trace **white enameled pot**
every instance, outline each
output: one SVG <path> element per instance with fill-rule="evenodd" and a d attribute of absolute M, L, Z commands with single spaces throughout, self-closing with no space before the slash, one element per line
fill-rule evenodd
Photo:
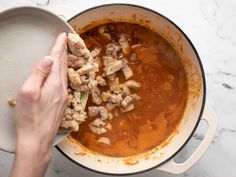
<path fill-rule="evenodd" d="M 75 28 L 75 30 L 81 32 L 83 28 L 90 28 L 100 24 L 106 23 L 110 21 L 117 22 L 128 22 L 137 23 L 152 29 L 162 36 L 174 47 L 181 59 L 187 74 L 188 86 L 188 97 L 187 104 L 178 132 L 174 134 L 168 139 L 168 143 L 165 143 L 146 153 L 133 157 L 116 158 L 100 155 L 87 150 L 69 137 L 65 138 L 61 143 L 57 145 L 58 150 L 64 154 L 68 158 L 77 164 L 94 171 L 109 174 L 115 174 L 119 175 L 124 174 L 132 174 L 146 171 L 154 168 L 176 174 L 184 172 L 200 159 L 210 144 L 213 138 L 216 129 L 217 123 L 214 113 L 209 107 L 205 106 L 206 90 L 204 71 L 198 54 L 190 40 L 179 27 L 170 20 L 157 12 L 143 7 L 127 4 L 106 4 L 108 5 L 97 6 L 79 13 L 72 17 L 70 16 L 77 11 L 67 7 L 59 6 L 53 10 L 54 12 L 67 19 L 71 26 Z M 198 125 L 200 120 L 205 120 L 208 125 L 208 130 L 202 142 L 191 156 L 184 163 L 176 163 L 173 158 L 186 144 L 193 134 Z"/>

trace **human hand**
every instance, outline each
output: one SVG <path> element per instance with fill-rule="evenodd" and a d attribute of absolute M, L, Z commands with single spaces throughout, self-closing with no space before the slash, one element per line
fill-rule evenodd
<path fill-rule="evenodd" d="M 31 74 L 25 82 L 18 93 L 17 102 L 15 109 L 14 117 L 15 121 L 17 142 L 16 143 L 16 160 L 20 155 L 23 159 L 29 157 L 29 159 L 35 158 L 43 163 L 49 162 L 51 158 L 51 151 L 53 143 L 63 117 L 64 111 L 66 107 L 68 98 L 67 89 L 67 37 L 65 33 L 61 33 L 58 37 L 50 53 L 50 56 L 46 56 L 33 70 Z"/>

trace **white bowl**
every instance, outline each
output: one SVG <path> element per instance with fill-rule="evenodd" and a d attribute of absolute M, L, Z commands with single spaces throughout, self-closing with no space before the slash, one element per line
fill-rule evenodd
<path fill-rule="evenodd" d="M 6 100 L 10 97 L 16 98 L 17 91 L 29 74 L 39 59 L 48 54 L 58 34 L 62 32 L 70 32 L 74 33 L 74 30 L 66 22 L 56 15 L 46 10 L 34 7 L 15 7 L 0 13 L 0 86 L 0 149 L 10 152 L 14 152 L 15 148 L 15 138 L 16 140 L 14 124 L 12 117 L 13 108 L 9 107 Z M 57 135 L 54 145 L 62 140 L 66 135 Z"/>

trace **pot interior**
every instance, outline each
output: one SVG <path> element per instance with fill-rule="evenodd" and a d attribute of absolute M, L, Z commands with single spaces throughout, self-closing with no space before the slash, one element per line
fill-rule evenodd
<path fill-rule="evenodd" d="M 205 96 L 205 85 L 203 69 L 200 62 L 198 55 L 191 42 L 181 30 L 169 20 L 161 15 L 151 10 L 145 8 L 132 5 L 118 4 L 112 4 L 97 7 L 87 10 L 71 18 L 69 22 L 74 29 L 79 33 L 80 33 L 99 25 L 111 22 L 129 22 L 141 25 L 151 29 L 158 33 L 168 41 L 174 48 L 181 59 L 187 76 L 188 86 L 188 96 L 187 103 L 183 117 L 177 132 L 173 133 L 166 142 L 146 153 L 131 157 L 124 157 L 120 158 L 110 157 L 94 153 L 86 149 L 76 142 L 69 136 L 58 145 L 59 150 L 65 154 L 68 158 L 81 165 L 90 169 L 100 172 L 114 174 L 129 174 L 147 170 L 157 166 L 163 163 L 174 156 L 186 143 L 193 133 L 199 121 L 204 106 Z"/>

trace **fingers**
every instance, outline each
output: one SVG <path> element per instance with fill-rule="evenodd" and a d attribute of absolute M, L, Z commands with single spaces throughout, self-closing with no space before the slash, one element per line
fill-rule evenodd
<path fill-rule="evenodd" d="M 63 85 L 66 89 L 67 87 L 67 76 L 68 62 L 68 54 L 66 49 L 63 53 L 61 58 L 62 62 L 61 76 Z"/>
<path fill-rule="evenodd" d="M 63 54 L 66 49 L 67 51 L 67 37 L 66 33 L 62 33 L 60 34 L 59 34 L 57 38 L 55 43 L 54 44 L 53 48 L 51 50 L 50 54 L 52 57 L 52 58 L 56 60 L 56 59 L 60 60 L 62 55 Z"/>
<path fill-rule="evenodd" d="M 64 72 L 66 66 L 67 68 L 67 37 L 66 33 L 63 33 L 59 34 L 51 51 L 50 54 L 52 57 L 54 61 L 54 63 L 52 69 L 51 77 L 52 77 L 54 81 L 61 82 L 65 83 Z M 63 79 L 62 77 L 63 74 Z"/>
<path fill-rule="evenodd" d="M 59 34 L 53 47 L 50 53 L 51 57 L 52 57 L 54 62 L 52 67 L 51 72 L 44 84 L 45 90 L 47 90 L 47 92 L 55 92 L 55 89 L 66 90 L 67 88 L 67 61 L 68 57 L 67 50 L 67 37 L 65 33 L 60 33 L 62 34 Z"/>
<path fill-rule="evenodd" d="M 53 64 L 53 60 L 51 56 L 47 56 L 42 60 L 38 63 L 38 64 L 33 70 L 31 74 L 28 78 L 24 84 L 24 86 L 27 86 L 32 88 L 39 89 L 41 88 L 45 80 L 48 76 L 51 70 L 51 68 Z"/>

